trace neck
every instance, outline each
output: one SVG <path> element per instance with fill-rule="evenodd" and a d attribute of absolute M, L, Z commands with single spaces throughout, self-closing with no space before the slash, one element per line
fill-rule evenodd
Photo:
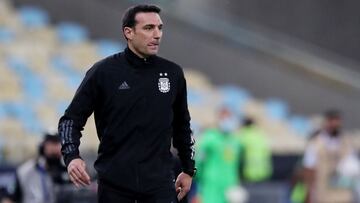
<path fill-rule="evenodd" d="M 136 55 L 141 58 L 147 58 L 147 56 L 145 56 L 139 52 L 134 48 L 132 44 L 128 43 L 128 46 L 131 51 Z"/>

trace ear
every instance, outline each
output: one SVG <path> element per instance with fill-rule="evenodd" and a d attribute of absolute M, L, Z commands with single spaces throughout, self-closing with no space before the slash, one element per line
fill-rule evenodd
<path fill-rule="evenodd" d="M 125 27 L 123 31 L 123 32 L 125 36 L 128 40 L 132 40 L 134 31 L 133 29 L 129 27 Z"/>

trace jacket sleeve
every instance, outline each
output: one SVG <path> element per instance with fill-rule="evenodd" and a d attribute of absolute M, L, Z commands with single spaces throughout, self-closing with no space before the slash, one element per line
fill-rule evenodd
<path fill-rule="evenodd" d="M 97 96 L 97 91 L 98 93 L 95 77 L 95 67 L 93 67 L 86 73 L 85 77 L 78 88 L 75 94 L 73 99 L 63 115 L 60 119 L 58 126 L 58 131 L 61 138 L 62 149 L 61 150 L 66 166 L 75 158 L 81 158 L 79 152 L 80 139 L 82 135 L 81 132 L 83 129 L 89 116 L 91 115 L 94 110 L 95 103 L 95 99 Z"/>
<path fill-rule="evenodd" d="M 174 112 L 174 116 L 173 127 L 174 131 L 173 138 L 173 143 L 174 147 L 178 150 L 178 154 L 181 161 L 182 167 L 183 172 L 191 174 L 195 168 L 195 163 L 194 158 L 195 152 L 194 147 L 195 141 L 192 135 L 192 131 L 190 127 L 190 115 L 188 110 L 187 99 L 186 81 L 183 73 L 181 70 L 180 76 L 176 99 L 175 100 L 173 108 Z"/>

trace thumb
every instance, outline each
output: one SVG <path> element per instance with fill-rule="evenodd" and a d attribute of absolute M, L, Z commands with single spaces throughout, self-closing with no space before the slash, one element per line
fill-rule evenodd
<path fill-rule="evenodd" d="M 175 187 L 177 188 L 181 187 L 181 183 L 179 179 L 177 179 L 175 183 Z"/>
<path fill-rule="evenodd" d="M 181 192 L 181 183 L 178 178 L 175 183 L 175 188 L 177 193 Z"/>

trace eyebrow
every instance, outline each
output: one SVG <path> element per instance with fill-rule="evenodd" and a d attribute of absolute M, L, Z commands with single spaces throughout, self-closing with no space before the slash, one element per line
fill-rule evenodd
<path fill-rule="evenodd" d="M 156 25 L 154 24 L 146 24 L 142 27 L 156 27 Z M 163 27 L 163 24 L 160 24 L 157 26 L 162 27 Z"/>

